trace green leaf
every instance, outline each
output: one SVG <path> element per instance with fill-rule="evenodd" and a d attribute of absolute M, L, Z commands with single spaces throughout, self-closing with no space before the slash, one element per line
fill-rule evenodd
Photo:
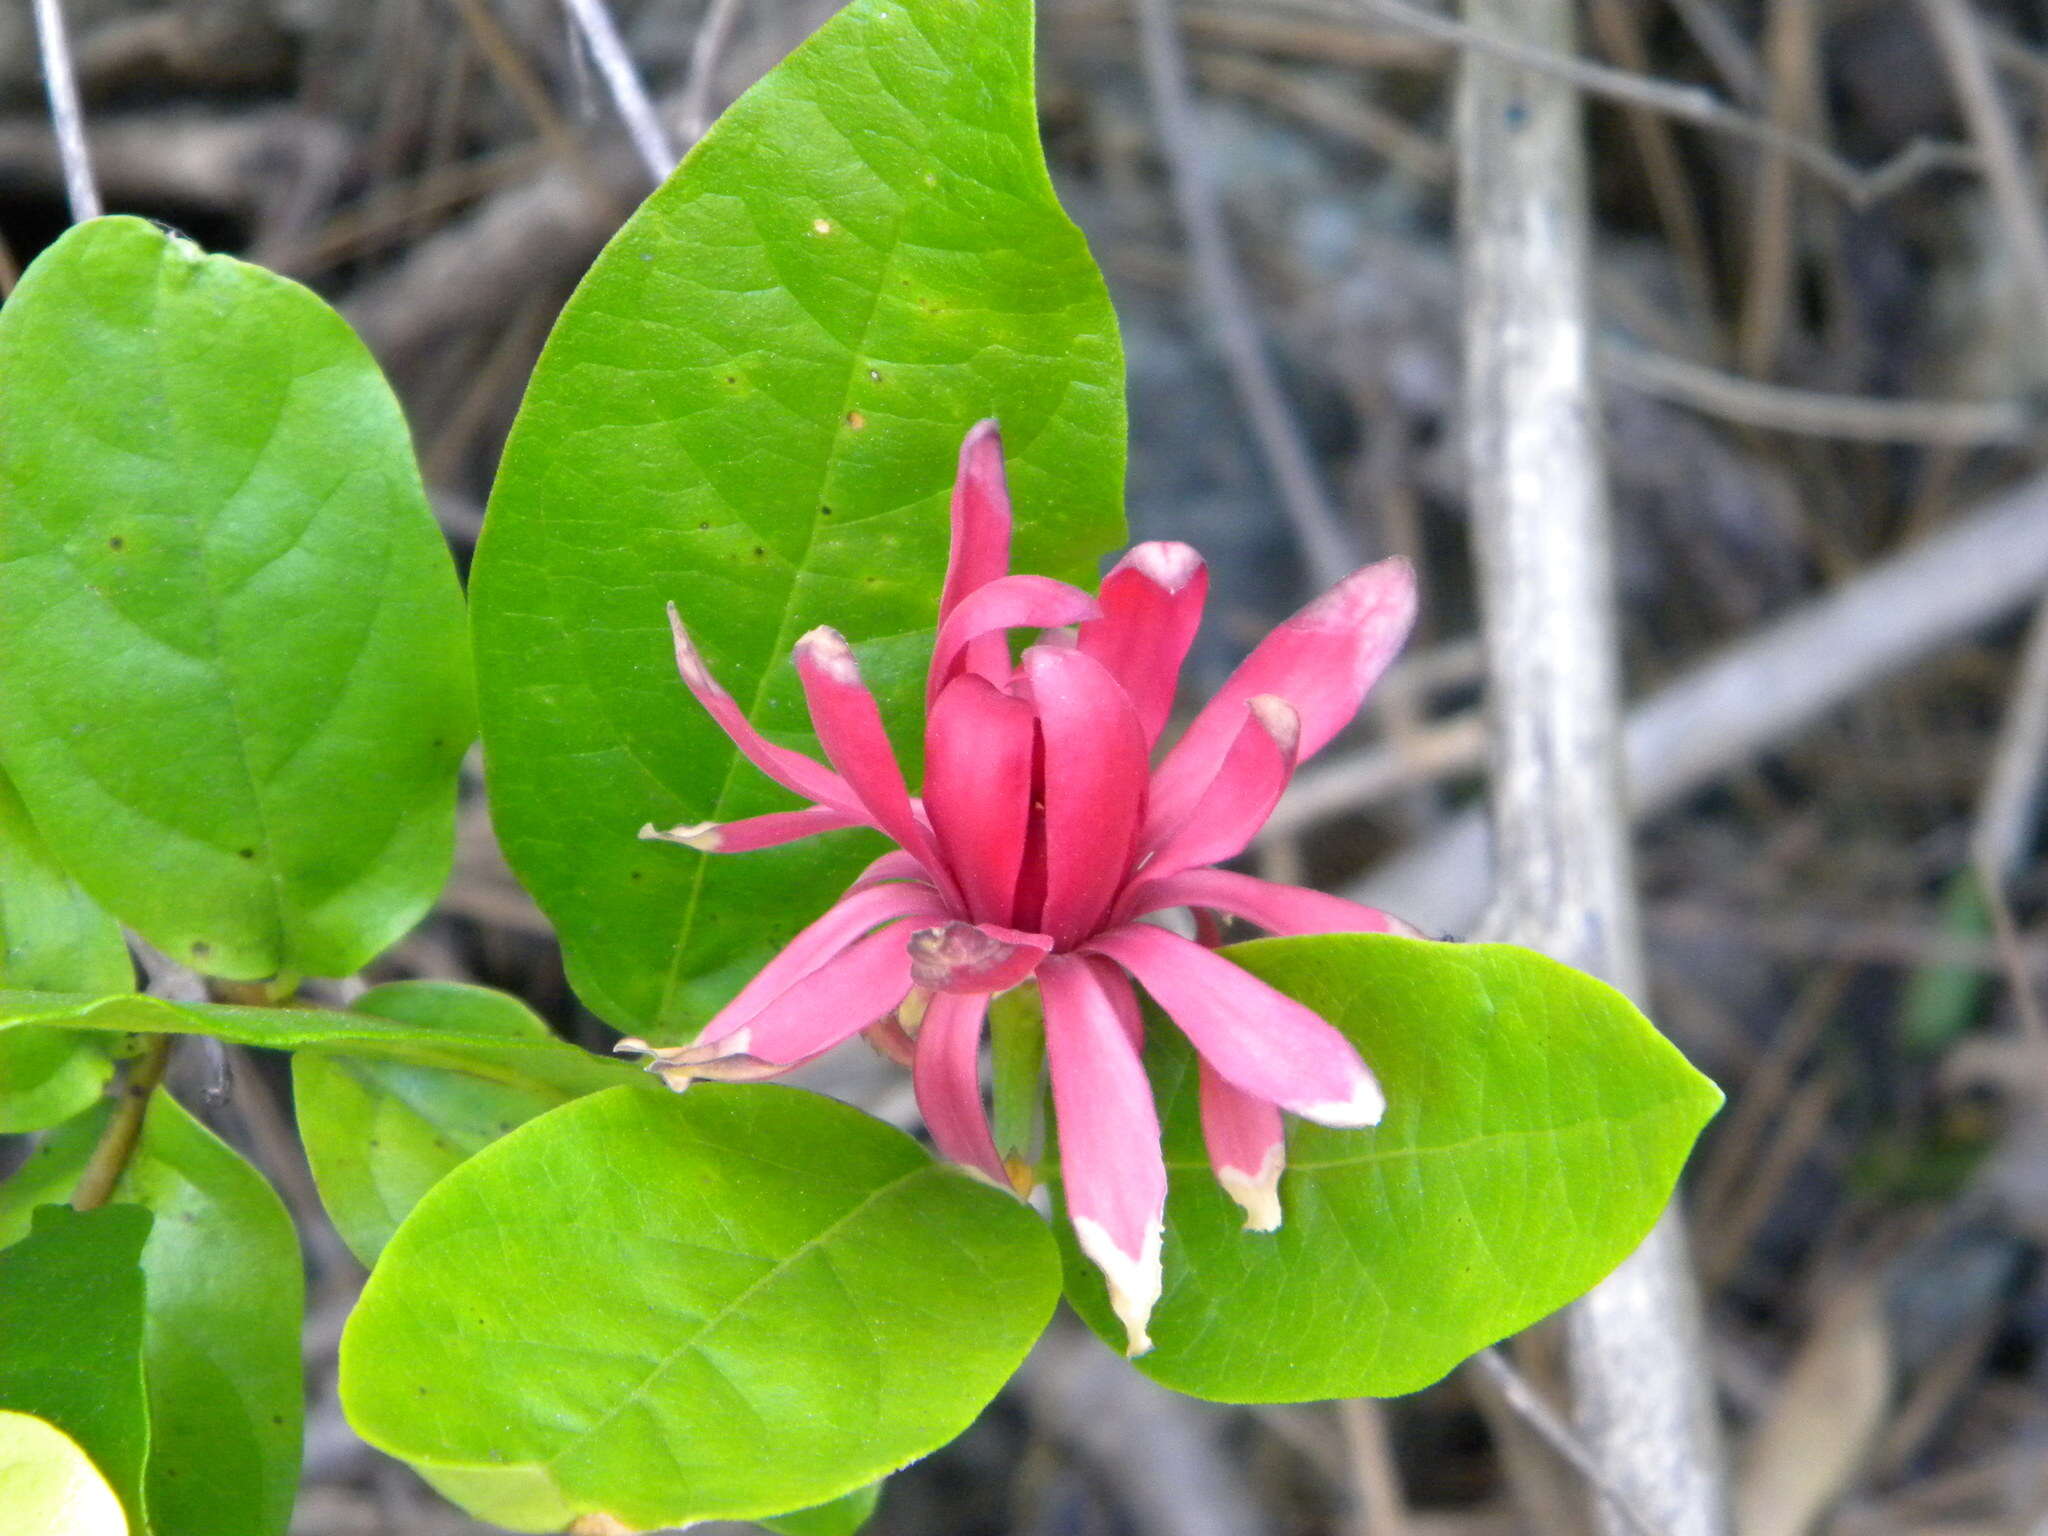
<path fill-rule="evenodd" d="M 351 974 L 425 913 L 450 867 L 455 770 L 474 722 L 458 586 L 417 477 L 405 424 L 377 367 L 345 323 L 310 292 L 270 272 L 198 249 L 136 218 L 102 218 L 75 227 L 34 261 L 0 315 L 0 758 L 57 858 L 97 900 L 167 953 L 213 975 L 250 979 L 282 973 Z"/>
<path fill-rule="evenodd" d="M 870 1519 L 878 1503 L 883 1484 L 873 1483 L 829 1502 L 757 1522 L 766 1529 L 784 1536 L 854 1536 Z"/>
<path fill-rule="evenodd" d="M 139 1532 L 142 1528 L 144 1464 L 149 1440 L 144 1378 L 144 1275 L 140 1260 L 152 1224 L 149 1212 L 124 1204 L 79 1213 L 60 1203 L 22 1208 L 0 1254 L 0 1408 L 45 1420 L 77 1443 L 113 1489 Z M 15 1528 L 4 1439 L 0 1441 L 0 1507 L 10 1534 Z M 13 1182 L 0 1186 L 0 1201 L 15 1194 Z M 32 1432 L 20 1431 L 23 1449 L 33 1449 Z M 51 1462 L 50 1476 L 63 1470 Z"/>
<path fill-rule="evenodd" d="M 134 973 L 119 927 L 79 889 L 50 854 L 10 782 L 0 774 L 0 987 L 119 991 L 134 985 Z M 53 1030 L 27 1030 L 0 1035 L 0 1133 L 28 1132 L 54 1125 L 90 1107 L 99 1098 L 111 1073 L 111 1062 L 102 1043 Z"/>
<path fill-rule="evenodd" d="M 161 1091 L 151 1101 L 140 1141 L 114 1198 L 143 1206 L 156 1217 L 140 1259 L 148 1293 L 143 1352 L 151 1424 L 145 1498 L 152 1536 L 279 1536 L 293 1508 L 301 1449 L 303 1401 L 300 1355 L 303 1280 L 298 1245 L 287 1213 L 266 1180 Z M 0 1242 L 7 1242 L 25 1226 L 29 1207 L 68 1194 L 102 1129 L 111 1105 L 58 1130 L 0 1190 Z"/>
<path fill-rule="evenodd" d="M 1242 1231 L 1242 1211 L 1217 1188 L 1202 1147 L 1192 1055 L 1156 1016 L 1148 1053 L 1160 1102 L 1170 1176 L 1163 1295 L 1151 1323 L 1156 1347 L 1135 1364 L 1165 1386 L 1221 1402 L 1265 1402 L 1405 1394 L 1433 1383 L 1471 1353 L 1533 1323 L 1588 1290 L 1638 1245 L 1666 1204 L 1694 1139 L 1722 1098 L 1619 992 L 1542 956 L 1513 946 L 1424 942 L 1384 936 L 1344 935 L 1247 943 L 1225 953 L 1342 1029 L 1380 1077 L 1390 1108 L 1376 1130 L 1338 1131 L 1293 1121 L 1281 1194 L 1285 1224 L 1272 1235 Z M 1062 1221 L 1070 1300 L 1100 1335 L 1121 1349 L 1123 1329 Z"/>
<path fill-rule="evenodd" d="M 63 994 L 0 992 L 0 1039 L 44 1025 L 115 1034 L 152 1033 L 208 1035 L 232 1043 L 272 1049 L 333 1051 L 440 1067 L 516 1087 L 582 1093 L 618 1082 L 621 1064 L 593 1056 L 551 1036 L 544 1039 L 500 1032 L 464 1009 L 417 1009 L 418 1016 L 403 1020 L 362 1013 L 308 1008 L 179 1003 L 140 994 L 105 997 Z"/>
<path fill-rule="evenodd" d="M 717 676 L 772 740 L 814 747 L 788 652 L 807 629 L 830 623 L 856 644 L 915 784 L 921 690 L 948 538 L 947 503 L 960 440 L 979 417 L 1002 420 L 1019 518 L 1017 569 L 1092 582 L 1098 557 L 1122 538 L 1123 369 L 1109 298 L 1082 238 L 1055 201 L 1038 140 L 1032 85 L 1032 0 L 854 0 L 733 107 L 610 244 L 561 315 L 508 443 L 474 568 L 474 619 L 494 818 L 506 856 L 560 931 L 572 980 L 585 1003 L 616 1026 L 667 1039 L 706 1017 L 880 848 L 860 833 L 727 859 L 635 840 L 638 827 L 749 815 L 791 803 L 737 754 L 677 680 L 663 604 L 677 601 Z"/>
<path fill-rule="evenodd" d="M 354 1005 L 362 1012 L 472 1037 L 504 1037 L 529 1048 L 520 1062 L 549 1076 L 547 1081 L 498 1082 L 469 1072 L 396 1060 L 301 1052 L 293 1062 L 294 1095 L 302 1140 L 325 1207 L 344 1241 L 369 1266 L 422 1195 L 461 1161 L 522 1123 L 581 1094 L 623 1084 L 645 1084 L 650 1091 L 666 1091 L 655 1079 L 625 1064 L 592 1056 L 563 1041 L 517 999 L 481 987 L 413 980 L 372 989 Z M 487 1072 L 496 1062 L 484 1054 L 477 1067 Z"/>
<path fill-rule="evenodd" d="M 470 1158 L 429 1191 L 387 1247 L 342 1338 L 341 1397 L 352 1424 L 370 1443 L 413 1462 L 474 1513 L 521 1530 L 557 1528 L 570 1516 L 606 1512 L 632 1528 L 771 1515 L 838 1497 L 936 1448 L 964 1429 L 1022 1359 L 1057 1301 L 1058 1265 L 1052 1240 L 1029 1208 L 933 1160 L 907 1136 L 842 1104 L 783 1086 L 704 1084 L 681 1096 L 616 1090 L 581 1099 L 535 1120 Z"/>
<path fill-rule="evenodd" d="M 120 1503 L 104 1477 L 74 1440 L 46 1421 L 27 1414 L 0 1410 L 0 1511 L 6 1511 L 10 1536 L 128 1536 L 129 1528 Z"/>

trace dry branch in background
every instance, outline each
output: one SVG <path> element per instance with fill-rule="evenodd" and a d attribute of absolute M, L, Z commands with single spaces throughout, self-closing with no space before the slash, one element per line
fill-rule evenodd
<path fill-rule="evenodd" d="M 1571 0 L 1466 0 L 1468 32 L 1512 46 L 1469 50 L 1462 62 L 1458 99 L 1459 231 L 1465 290 L 1465 427 L 1473 544 L 1478 559 L 1492 729 L 1491 788 L 1498 858 L 1487 935 L 1529 945 L 1642 996 L 1644 982 L 1622 782 L 1612 556 L 1591 364 L 1586 169 L 1578 94 L 1570 83 L 1503 60 L 1502 52 L 1570 55 L 1575 42 Z M 1676 1214 L 1669 1214 L 1639 1251 L 1567 1314 L 1577 1423 L 1615 1499 L 1597 1500 L 1601 1526 L 1618 1536 L 1635 1528 L 1632 1510 L 1671 1536 L 1721 1536 L 1728 1519 L 1717 1422 L 1699 1307 Z"/>

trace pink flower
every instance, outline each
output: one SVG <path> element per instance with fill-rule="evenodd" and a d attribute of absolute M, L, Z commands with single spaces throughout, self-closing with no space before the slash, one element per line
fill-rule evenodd
<path fill-rule="evenodd" d="M 1161 1286 L 1161 1236 L 1167 1181 L 1142 1049 L 1135 979 L 1191 1041 L 1199 1056 L 1201 1120 L 1215 1174 L 1257 1232 L 1278 1227 L 1284 1111 L 1337 1128 L 1375 1124 L 1385 1104 L 1374 1077 L 1344 1037 L 1317 1015 L 1201 945 L 1144 919 L 1174 908 L 1234 916 L 1275 934 L 1408 930 L 1386 915 L 1342 899 L 1213 867 L 1243 851 L 1272 811 L 1295 768 L 1347 724 L 1405 637 L 1415 612 L 1412 572 L 1398 560 L 1364 567 L 1270 633 L 1155 766 L 1150 766 L 1205 599 L 1207 568 L 1191 547 L 1158 541 L 1131 549 L 1095 595 L 1042 576 L 1009 574 L 1010 514 L 997 428 L 984 421 L 964 441 L 952 503 L 952 546 L 929 677 L 924 796 L 911 797 L 851 648 L 836 631 L 820 627 L 798 641 L 794 660 L 828 765 L 764 740 L 708 671 L 671 604 L 678 667 L 689 689 L 756 767 L 810 804 L 736 822 L 641 832 L 710 853 L 741 853 L 851 826 L 875 827 L 897 844 L 761 971 L 687 1046 L 656 1050 L 628 1040 L 677 1089 L 696 1078 L 752 1079 L 780 1074 L 861 1032 L 911 1064 L 920 1108 L 942 1154 L 1001 1183 L 1007 1177 L 990 1132 L 979 1079 L 980 1039 L 992 995 L 1033 978 L 1040 985 L 1066 1203 L 1082 1249 L 1101 1268 L 1136 1355 Z M 1009 630 L 1042 631 L 1013 665 Z"/>

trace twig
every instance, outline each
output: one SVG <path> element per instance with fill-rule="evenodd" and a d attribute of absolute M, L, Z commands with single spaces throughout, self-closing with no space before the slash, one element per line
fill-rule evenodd
<path fill-rule="evenodd" d="M 1338 1416 L 1347 1451 L 1347 1466 L 1353 1501 L 1351 1528 L 1356 1536 L 1409 1536 L 1410 1524 L 1398 1469 L 1389 1440 L 1385 1410 L 1379 1401 L 1368 1399 L 1348 1399 L 1338 1402 Z"/>
<path fill-rule="evenodd" d="M 1142 61 L 1159 139 L 1175 201 L 1185 231 L 1197 290 L 1215 323 L 1218 340 L 1232 385 L 1274 482 L 1312 582 L 1319 588 L 1334 584 L 1359 563 L 1353 543 L 1330 504 L 1311 455 L 1270 364 L 1225 234 L 1222 216 L 1200 152 L 1200 134 L 1189 92 L 1187 66 L 1170 0 L 1133 0 L 1140 33 Z"/>
<path fill-rule="evenodd" d="M 1920 0 L 1920 9 L 1936 41 L 1980 159 L 1990 194 L 2028 285 L 2048 338 L 2048 230 L 2042 223 L 2035 176 L 2027 162 L 2010 117 L 2000 99 L 1986 39 L 1964 0 Z"/>
<path fill-rule="evenodd" d="M 1730 90 L 1739 100 L 1753 104 L 1762 95 L 1762 78 L 1755 59 L 1717 0 L 1672 0 L 1672 7 L 1697 46 L 1707 57 Z"/>
<path fill-rule="evenodd" d="M 104 1205 L 114 1192 L 131 1161 L 140 1138 L 149 1104 L 165 1074 L 176 1037 L 167 1035 L 146 1036 L 141 1055 L 130 1065 L 114 1112 L 81 1173 L 71 1199 L 72 1207 L 83 1212 Z"/>
<path fill-rule="evenodd" d="M 740 7 L 741 0 L 712 0 L 693 42 L 685 83 L 680 94 L 676 117 L 684 141 L 693 144 L 701 138 L 710 125 L 710 103 L 717 63 L 729 41 Z"/>
<path fill-rule="evenodd" d="M 1774 372 L 1790 312 L 1798 228 L 1794 200 L 1793 162 L 1782 149 L 1772 148 L 1764 157 L 1751 189 L 1753 209 L 1748 225 L 1748 268 L 1737 327 L 1736 356 L 1746 373 L 1756 377 Z M 1768 111 L 1773 126 L 1788 139 L 1799 139 L 1819 114 L 1815 81 L 1816 0 L 1772 0 L 1767 9 L 1765 46 L 1768 74 Z"/>
<path fill-rule="evenodd" d="M 1741 377 L 1663 353 L 1621 343 L 1602 342 L 1596 357 L 1602 376 L 1637 393 L 1673 402 L 1743 425 L 1814 436 L 1885 443 L 1905 442 L 1957 446 L 2015 445 L 2028 441 L 2041 425 L 2036 411 L 2019 401 L 1955 402 L 1880 399 L 1800 390 Z"/>
<path fill-rule="evenodd" d="M 1547 1400 L 1495 1346 L 1476 1353 L 1468 1363 L 1494 1387 L 1510 1410 L 1533 1430 L 1546 1445 L 1621 1512 L 1635 1536 L 1662 1536 L 1660 1529 L 1605 1477 L 1598 1460 Z"/>
<path fill-rule="evenodd" d="M 101 214 L 101 204 L 93 176 L 84 131 L 80 102 L 61 7 L 61 0 L 34 0 L 34 13 L 45 81 L 72 220 L 80 223 Z"/>
<path fill-rule="evenodd" d="M 1591 365 L 1588 190 L 1579 96 L 1569 83 L 1520 67 L 1523 56 L 1562 57 L 1573 45 L 1573 0 L 1465 0 L 1466 34 L 1478 42 L 1464 54 L 1458 93 L 1458 230 L 1464 279 L 1464 392 L 1468 477 L 1489 675 L 1493 819 L 1499 855 L 1487 934 L 1534 947 L 1640 995 L 1644 981 L 1623 790 L 1612 552 Z M 1597 1514 L 1609 1533 L 1642 1529 L 1641 1515 L 1672 1536 L 1719 1536 L 1729 1526 L 1719 1436 L 1698 1301 L 1674 1208 L 1630 1258 L 1566 1314 L 1577 1421 L 1599 1472 Z"/>
<path fill-rule="evenodd" d="M 2048 599 L 2038 607 L 2027 638 L 2005 721 L 2001 727 L 1970 840 L 1971 863 L 1983 892 L 2001 962 L 2024 1028 L 2037 1041 L 2048 1042 L 2048 1022 L 2027 963 L 2006 887 L 2031 842 L 2039 814 L 2043 773 L 2048 770 Z"/>
<path fill-rule="evenodd" d="M 2030 629 L 2010 709 L 2001 730 L 1971 839 L 1971 856 L 2023 1024 L 2037 1040 L 2048 1039 L 2048 1026 L 2032 983 L 2019 960 L 2019 936 L 2006 893 L 2006 881 L 2032 835 L 2048 741 L 2048 602 L 2043 602 Z M 1988 38 L 1963 0 L 1921 0 L 1920 8 L 1941 53 L 1954 90 L 1981 157 L 1992 199 L 2034 300 L 2040 337 L 2048 338 L 2048 226 L 2043 226 L 2034 177 L 1997 87 Z"/>
<path fill-rule="evenodd" d="M 1894 554 L 1697 666 L 1630 711 L 1625 738 L 1630 815 L 1640 819 L 1667 808 L 1885 678 L 2032 601 L 2048 586 L 2048 475 L 2042 473 L 2004 492 L 1917 544 Z M 1390 861 L 1345 892 L 1356 899 L 1386 907 L 1436 930 L 1470 931 L 1488 887 L 1488 840 L 1484 816 L 1469 811 L 1451 819 L 1431 838 Z"/>
<path fill-rule="evenodd" d="M 665 180 L 676 165 L 676 156 L 645 87 L 603 0 L 562 0 L 567 11 L 579 31 L 618 110 L 637 153 L 657 184 Z"/>
<path fill-rule="evenodd" d="M 1975 156 L 1964 146 L 1916 139 L 1884 164 L 1864 170 L 1820 146 L 1735 109 L 1706 89 L 1643 76 L 1589 62 L 1558 51 L 1484 33 L 1405 0 L 1353 0 L 1364 12 L 1463 49 L 1486 54 L 1573 84 L 1586 93 L 1642 106 L 1776 150 L 1840 193 L 1852 206 L 1865 207 L 1889 196 L 1929 170 L 1974 168 Z"/>

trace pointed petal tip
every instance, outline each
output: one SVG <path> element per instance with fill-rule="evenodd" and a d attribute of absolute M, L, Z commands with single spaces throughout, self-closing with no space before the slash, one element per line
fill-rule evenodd
<path fill-rule="evenodd" d="M 1231 1167 L 1216 1168 L 1217 1179 L 1224 1191 L 1245 1212 L 1244 1231 L 1269 1234 L 1282 1226 L 1283 1215 L 1279 1197 L 1279 1182 L 1285 1166 L 1284 1145 L 1276 1144 L 1268 1150 L 1260 1169 L 1251 1172 Z"/>
<path fill-rule="evenodd" d="M 998 419 L 991 416 L 977 421 L 964 436 L 962 447 L 963 455 L 987 443 L 993 443 L 999 452 L 1001 445 L 1001 431 Z"/>
<path fill-rule="evenodd" d="M 1191 546 L 1182 542 L 1157 540 L 1144 542 L 1132 547 L 1119 562 L 1119 567 L 1133 569 L 1170 594 L 1177 594 L 1206 569 L 1206 564 L 1200 553 Z"/>
<path fill-rule="evenodd" d="M 1299 712 L 1285 699 L 1275 694 L 1259 694 L 1250 699 L 1248 705 L 1250 712 L 1290 762 L 1298 753 L 1301 731 Z"/>
<path fill-rule="evenodd" d="M 1332 1128 L 1345 1129 L 1367 1128 L 1377 1125 L 1384 1115 L 1386 1104 L 1384 1093 L 1370 1071 L 1362 1069 L 1351 1097 L 1343 1101 L 1290 1106 L 1301 1117 Z"/>
<path fill-rule="evenodd" d="M 1162 1219 L 1156 1217 L 1148 1222 L 1136 1256 L 1125 1252 L 1099 1223 L 1087 1217 L 1075 1217 L 1072 1222 L 1079 1245 L 1104 1276 L 1112 1307 L 1127 1331 L 1126 1358 L 1136 1358 L 1154 1347 L 1148 1332 L 1149 1318 L 1162 1290 Z"/>
<path fill-rule="evenodd" d="M 637 835 L 640 840 L 672 842 L 706 852 L 716 852 L 722 847 L 724 839 L 718 822 L 706 822 L 693 824 L 682 824 L 669 829 L 660 829 L 650 823 L 642 826 Z"/>
<path fill-rule="evenodd" d="M 1404 628 L 1412 622 L 1417 604 L 1417 580 L 1413 565 L 1406 558 L 1394 557 L 1362 567 L 1313 600 L 1288 622 L 1298 628 L 1352 628 L 1370 618 L 1378 618 Z"/>
<path fill-rule="evenodd" d="M 852 648 L 841 633 L 829 626 L 819 626 L 806 633 L 797 641 L 794 651 L 799 662 L 808 661 L 837 683 L 849 686 L 860 684 L 860 673 Z"/>
<path fill-rule="evenodd" d="M 720 692 L 675 604 L 672 600 L 665 606 L 673 639 L 675 656 L 679 672 L 693 692 L 716 694 Z"/>

